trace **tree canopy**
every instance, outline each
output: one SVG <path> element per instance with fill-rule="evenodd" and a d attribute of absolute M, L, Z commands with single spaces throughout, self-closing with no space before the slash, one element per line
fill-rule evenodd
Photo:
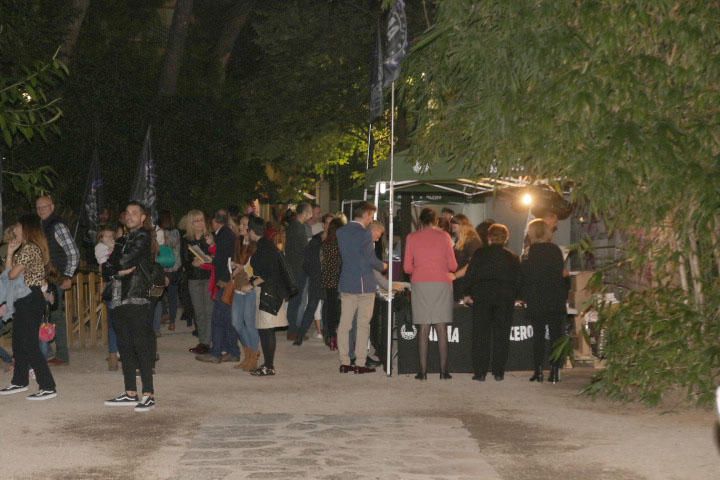
<path fill-rule="evenodd" d="M 427 47 L 412 57 L 408 88 L 415 95 L 414 113 L 420 119 L 412 140 L 415 153 L 439 161 L 458 161 L 477 173 L 503 175 L 521 173 L 531 178 L 573 182 L 575 200 L 603 218 L 624 241 L 624 262 L 635 275 L 645 272 L 642 294 L 628 293 L 621 307 L 606 313 L 607 325 L 613 326 L 608 370 L 603 373 L 603 389 L 619 396 L 636 394 L 655 402 L 670 385 L 683 384 L 691 395 L 708 400 L 720 363 L 716 342 L 698 340 L 719 329 L 718 270 L 720 266 L 720 129 L 718 111 L 720 103 L 720 7 L 717 2 L 693 1 L 486 1 L 456 0 L 440 3 L 435 26 L 426 39 Z M 686 331 L 680 342 L 697 341 L 698 356 L 689 357 L 684 349 L 676 349 L 679 331 Z M 667 366 L 678 366 L 668 374 Z"/>

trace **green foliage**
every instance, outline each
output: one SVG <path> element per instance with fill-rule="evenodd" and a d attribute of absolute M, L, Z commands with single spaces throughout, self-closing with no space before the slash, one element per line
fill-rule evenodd
<path fill-rule="evenodd" d="M 651 391 L 661 394 L 667 381 L 680 382 L 683 377 L 652 368 L 652 360 L 692 338 L 691 319 L 710 331 L 717 326 L 716 313 L 720 305 L 715 292 L 720 264 L 720 161 L 720 125 L 717 107 L 720 102 L 720 6 L 717 2 L 653 0 L 596 2 L 449 0 L 438 4 L 437 23 L 411 58 L 405 86 L 409 108 L 419 121 L 413 135 L 415 154 L 436 161 L 463 162 L 469 170 L 484 175 L 527 175 L 530 179 L 573 182 L 575 200 L 603 219 L 619 239 L 625 258 L 616 274 L 616 283 L 644 293 L 629 295 L 623 299 L 624 324 L 609 322 L 608 329 L 639 328 L 653 322 L 673 322 L 677 339 L 662 335 L 657 343 L 646 343 L 647 338 L 635 336 L 636 343 L 610 332 L 619 343 L 608 354 L 608 375 L 596 386 L 613 395 L 655 401 Z M 675 369 L 690 372 L 690 383 L 699 400 L 706 401 L 711 369 L 720 366 L 717 355 L 696 366 L 694 354 L 674 357 Z M 624 359 L 642 356 L 643 362 L 627 363 Z"/>
<path fill-rule="evenodd" d="M 51 166 L 44 166 L 32 170 L 21 172 L 15 172 L 5 171 L 10 184 L 14 191 L 23 196 L 28 203 L 34 202 L 35 197 L 48 193 L 53 189 L 57 177 L 57 173 Z"/>
<path fill-rule="evenodd" d="M 59 107 L 59 98 L 50 98 L 46 92 L 64 78 L 68 71 L 64 64 L 58 60 L 57 51 L 50 62 L 35 62 L 32 67 L 23 67 L 23 77 L 18 79 L 0 77 L 0 129 L 5 144 L 11 148 L 16 141 L 16 136 L 21 135 L 26 141 L 31 142 L 36 133 L 46 140 L 46 131 L 58 132 L 56 121 L 62 116 L 62 111 Z"/>
<path fill-rule="evenodd" d="M 682 300 L 684 294 L 676 289 L 660 288 L 641 292 L 632 292 L 626 302 L 600 310 L 600 327 L 607 330 L 606 354 L 608 359 L 607 367 L 596 375 L 593 382 L 586 390 L 592 394 L 602 393 L 619 400 L 638 400 L 655 405 L 662 401 L 665 395 L 680 389 L 692 403 L 709 403 L 720 372 L 720 346 L 717 341 L 720 336 L 720 325 L 716 314 L 712 322 L 708 322 L 694 309 Z"/>

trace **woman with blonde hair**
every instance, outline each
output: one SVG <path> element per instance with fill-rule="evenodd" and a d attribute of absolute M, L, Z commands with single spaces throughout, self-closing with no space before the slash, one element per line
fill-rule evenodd
<path fill-rule="evenodd" d="M 40 388 L 38 392 L 27 397 L 28 400 L 47 400 L 57 396 L 56 386 L 47 362 L 40 349 L 38 333 L 45 309 L 46 301 L 42 291 L 42 286 L 45 281 L 50 261 L 48 245 L 41 226 L 40 218 L 34 214 L 27 214 L 20 217 L 14 228 L 15 238 L 9 242 L 5 268 L 9 271 L 8 275 L 11 280 L 23 275 L 26 284 L 32 292 L 14 302 L 15 313 L 13 322 L 12 345 L 15 364 L 13 377 L 10 385 L 0 390 L 0 395 L 9 395 L 27 391 L 29 382 L 29 369 L 33 369 Z"/>
<path fill-rule="evenodd" d="M 195 347 L 189 348 L 190 352 L 197 354 L 204 354 L 209 352 L 211 337 L 211 317 L 213 305 L 209 285 L 211 274 L 208 265 L 191 252 L 190 248 L 197 249 L 208 256 L 212 237 L 209 231 L 205 214 L 199 210 L 190 210 L 186 216 L 186 230 L 183 247 L 181 253 L 185 270 L 188 280 L 188 288 L 193 307 L 198 334 L 198 343 Z"/>
<path fill-rule="evenodd" d="M 534 373 L 529 381 L 543 382 L 543 366 L 545 358 L 545 336 L 546 324 L 549 328 L 551 349 L 562 334 L 562 327 L 566 317 L 566 304 L 568 289 L 567 273 L 564 269 L 563 255 L 559 247 L 552 242 L 553 228 L 540 218 L 529 223 L 527 234 L 530 243 L 527 256 L 521 265 L 521 294 L 527 305 L 527 311 L 533 327 Z M 559 371 L 560 365 L 556 362 L 552 362 L 549 380 L 553 384 L 559 381 Z"/>
<path fill-rule="evenodd" d="M 465 277 L 468 266 L 473 255 L 473 253 L 484 245 L 468 217 L 463 214 L 457 214 L 452 218 L 451 223 L 452 231 L 456 238 L 454 248 L 455 256 L 458 266 L 456 273 L 455 272 L 456 279 L 453 283 L 454 300 L 457 301 L 461 299 L 466 287 L 466 282 Z"/>

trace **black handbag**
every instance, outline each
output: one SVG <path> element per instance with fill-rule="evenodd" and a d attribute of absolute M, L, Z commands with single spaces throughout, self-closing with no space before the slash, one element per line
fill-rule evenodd
<path fill-rule="evenodd" d="M 141 263 L 139 266 L 140 270 L 146 278 L 149 284 L 147 295 L 150 298 L 159 298 L 163 295 L 165 288 L 165 275 L 162 266 L 157 263 L 153 263 L 150 268 L 150 272 L 146 272 Z"/>
<path fill-rule="evenodd" d="M 259 309 L 272 315 L 277 315 L 280 310 L 283 302 L 283 298 L 282 298 L 263 284 L 261 288 L 259 304 Z"/>

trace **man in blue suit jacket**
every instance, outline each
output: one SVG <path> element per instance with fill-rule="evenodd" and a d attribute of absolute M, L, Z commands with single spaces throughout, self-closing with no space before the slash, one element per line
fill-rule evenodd
<path fill-rule="evenodd" d="M 354 372 L 360 374 L 376 371 L 365 365 L 371 318 L 373 314 L 375 293 L 377 285 L 373 270 L 384 271 L 388 266 L 376 257 L 371 233 L 367 228 L 372 221 L 376 207 L 368 202 L 361 202 L 353 211 L 353 221 L 337 231 L 338 246 L 342 262 L 339 284 L 339 289 L 341 300 L 341 317 L 337 332 L 338 346 L 341 364 L 340 373 Z M 356 366 L 352 367 L 349 352 L 349 335 L 356 313 L 357 319 L 355 350 Z"/>

